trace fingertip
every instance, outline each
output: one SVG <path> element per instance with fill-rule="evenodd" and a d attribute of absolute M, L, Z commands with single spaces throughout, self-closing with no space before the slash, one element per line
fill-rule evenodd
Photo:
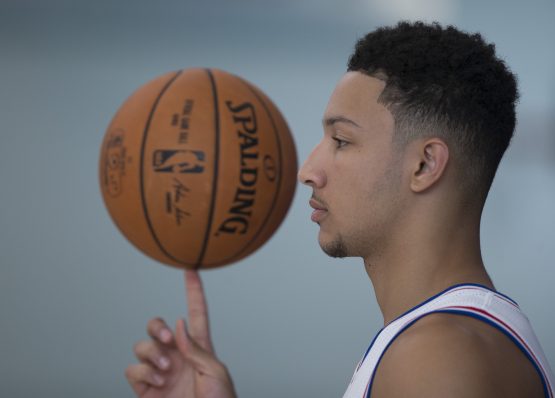
<path fill-rule="evenodd" d="M 168 329 L 164 328 L 159 332 L 159 337 L 162 342 L 165 343 L 170 343 L 172 340 L 172 334 Z"/>
<path fill-rule="evenodd" d="M 170 365 L 170 361 L 168 357 L 163 356 L 158 359 L 158 365 L 160 369 L 165 370 L 169 369 Z"/>
<path fill-rule="evenodd" d="M 165 380 L 162 376 L 156 373 L 152 375 L 152 380 L 154 384 L 158 386 L 162 386 L 164 384 Z"/>
<path fill-rule="evenodd" d="M 159 317 L 157 317 L 150 320 L 147 325 L 147 332 L 153 339 L 165 344 L 171 343 L 173 338 L 173 333 L 164 320 Z"/>

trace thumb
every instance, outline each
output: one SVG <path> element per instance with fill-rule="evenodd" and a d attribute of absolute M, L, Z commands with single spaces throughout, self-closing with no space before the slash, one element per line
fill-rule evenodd
<path fill-rule="evenodd" d="M 177 347 L 182 354 L 192 365 L 197 372 L 218 377 L 221 372 L 222 365 L 213 354 L 205 350 L 192 338 L 188 332 L 185 320 L 179 319 L 176 323 L 176 333 L 175 338 Z"/>

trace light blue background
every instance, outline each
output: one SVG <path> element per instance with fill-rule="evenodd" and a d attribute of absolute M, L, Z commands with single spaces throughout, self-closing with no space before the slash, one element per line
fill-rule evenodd
<path fill-rule="evenodd" d="M 521 94 L 517 134 L 501 166 L 485 209 L 482 240 L 485 260 L 498 288 L 513 297 L 529 315 L 551 364 L 555 365 L 555 326 L 552 313 L 555 299 L 555 115 L 555 49 L 555 3 L 549 0 L 521 1 L 390 0 L 182 1 L 138 1 L 2 0 L 0 4 L 0 321 L 0 397 L 132 397 L 123 370 L 133 361 L 132 345 L 146 336 L 145 323 L 158 314 L 173 322 L 185 313 L 182 276 L 177 270 L 157 264 L 134 249 L 115 228 L 102 203 L 97 180 L 97 164 L 101 139 L 114 112 L 136 87 L 167 71 L 196 66 L 218 67 L 240 75 L 262 88 L 279 105 L 291 126 L 302 161 L 321 137 L 321 117 L 328 97 L 343 71 L 356 39 L 377 26 L 404 18 L 423 18 L 456 24 L 463 29 L 482 32 L 519 76 Z M 356 363 L 383 321 L 360 259 L 331 260 L 321 252 L 316 242 L 317 227 L 309 221 L 309 190 L 300 186 L 287 220 L 266 246 L 239 264 L 203 274 L 210 307 L 214 341 L 220 357 L 229 365 L 240 397 L 341 397 Z"/>

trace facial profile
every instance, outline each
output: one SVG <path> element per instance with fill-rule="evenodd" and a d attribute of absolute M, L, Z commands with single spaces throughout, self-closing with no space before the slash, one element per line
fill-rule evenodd
<path fill-rule="evenodd" d="M 314 189 L 310 204 L 314 210 L 311 219 L 319 224 L 319 243 L 324 252 L 332 257 L 365 256 L 369 250 L 378 250 L 382 237 L 398 212 L 395 208 L 399 202 L 400 169 L 399 154 L 394 150 L 393 137 L 394 123 L 391 113 L 377 101 L 384 86 L 383 81 L 359 72 L 348 72 L 340 80 L 331 96 L 323 117 L 324 136 L 303 165 L 299 173 L 299 180 Z"/>

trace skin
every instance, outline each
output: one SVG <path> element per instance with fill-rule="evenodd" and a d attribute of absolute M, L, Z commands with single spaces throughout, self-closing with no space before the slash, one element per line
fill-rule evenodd
<path fill-rule="evenodd" d="M 394 142 L 394 120 L 388 109 L 378 102 L 385 83 L 381 80 L 356 72 L 349 72 L 342 77 L 331 96 L 323 118 L 324 136 L 299 171 L 299 180 L 313 190 L 311 205 L 318 209 L 313 216 L 320 227 L 318 239 L 323 251 L 335 257 L 360 256 L 374 288 L 386 325 L 398 316 L 433 295 L 457 283 L 477 283 L 494 288 L 482 262 L 479 231 L 483 200 L 476 200 L 460 189 L 458 170 L 464 167 L 450 154 L 448 145 L 431 131 L 425 138 L 419 138 L 402 147 Z M 418 398 L 544 397 L 541 382 L 530 362 L 506 336 L 492 327 L 472 318 L 447 314 L 433 314 L 419 320 L 396 339 L 385 354 L 378 368 L 372 389 L 372 398 Z M 216 357 L 211 343 L 205 298 L 197 272 L 185 271 L 190 328 L 182 320 L 178 321 L 174 332 L 162 319 L 156 318 L 148 323 L 147 329 L 150 339 L 136 344 L 135 353 L 140 363 L 128 366 L 126 376 L 138 397 L 234 398 L 236 394 L 227 369 Z M 168 366 L 161 366 L 161 358 L 167 358 Z M 162 384 L 157 384 L 155 374 L 163 378 Z"/>
<path fill-rule="evenodd" d="M 299 180 L 313 189 L 313 198 L 326 208 L 319 222 L 319 242 L 323 250 L 333 255 L 334 247 L 345 246 L 347 256 L 363 257 L 366 270 L 375 288 L 377 299 L 387 324 L 399 315 L 430 296 L 456 283 L 475 282 L 494 288 L 484 268 L 480 253 L 479 228 L 482 203 L 469 207 L 467 198 L 462 198 L 458 187 L 455 161 L 449 158 L 448 146 L 440 139 L 433 137 L 414 140 L 404 148 L 398 148 L 394 141 L 394 122 L 392 114 L 377 101 L 385 85 L 384 81 L 356 72 L 349 72 L 340 80 L 331 96 L 324 115 L 324 137 L 309 156 L 299 172 Z"/>
<path fill-rule="evenodd" d="M 185 271 L 185 284 L 189 313 L 189 329 L 183 320 L 177 320 L 174 331 L 160 317 L 148 321 L 147 332 L 151 339 L 138 342 L 133 350 L 140 363 L 129 365 L 125 372 L 129 383 L 138 397 L 149 398 L 236 398 L 232 381 L 225 365 L 218 360 L 214 352 L 210 334 L 206 301 L 201 279 L 196 271 Z"/>
<path fill-rule="evenodd" d="M 385 85 L 383 81 L 358 72 L 348 72 L 338 83 L 330 99 L 324 115 L 324 136 L 299 171 L 299 180 L 313 189 L 313 206 L 325 208 L 318 211 L 319 243 L 329 255 L 361 257 L 374 288 L 386 325 L 406 311 L 428 298 L 457 283 L 476 283 L 495 288 L 482 263 L 479 230 L 483 202 L 459 190 L 461 176 L 457 173 L 463 166 L 450 156 L 448 145 L 431 131 L 425 138 L 415 139 L 402 148 L 394 140 L 394 121 L 392 115 L 378 100 Z M 384 356 L 377 371 L 372 391 L 372 398 L 449 397 L 543 397 L 541 382 L 531 363 L 505 335 L 490 326 L 472 318 L 445 314 L 434 314 L 419 320 L 393 343 Z"/>

